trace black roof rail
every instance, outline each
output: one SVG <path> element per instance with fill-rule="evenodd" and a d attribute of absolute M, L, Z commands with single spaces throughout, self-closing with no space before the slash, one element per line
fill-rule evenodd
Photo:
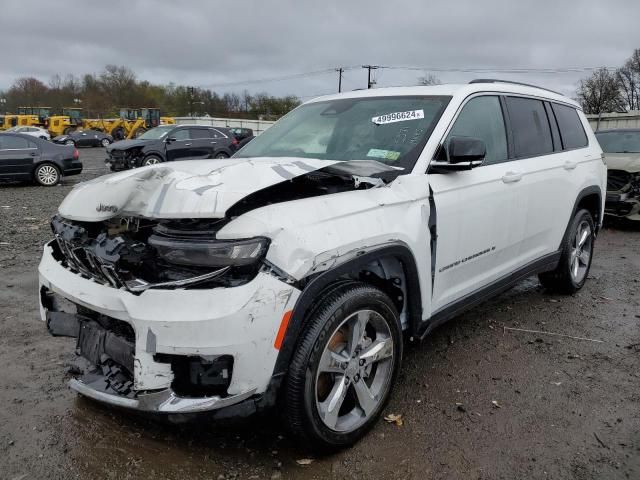
<path fill-rule="evenodd" d="M 558 95 L 565 96 L 561 93 L 550 89 L 527 83 L 514 81 L 498 79 L 484 79 L 475 79 L 470 81 L 469 84 L 486 83 L 502 83 L 518 85 L 524 86 L 531 87 L 547 91 Z"/>

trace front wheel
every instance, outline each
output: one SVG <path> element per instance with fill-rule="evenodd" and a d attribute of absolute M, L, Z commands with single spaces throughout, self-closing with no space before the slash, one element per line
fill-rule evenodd
<path fill-rule="evenodd" d="M 162 162 L 162 159 L 156 156 L 152 155 L 145 158 L 142 163 L 142 166 L 154 165 L 158 164 Z"/>
<path fill-rule="evenodd" d="M 64 144 L 67 145 L 75 146 L 75 142 L 76 141 L 69 139 L 65 141 Z"/>
<path fill-rule="evenodd" d="M 107 147 L 111 144 L 111 141 L 107 138 L 103 138 L 100 143 L 101 143 L 102 146 L 106 148 Z"/>
<path fill-rule="evenodd" d="M 229 155 L 224 152 L 219 152 L 221 153 L 216 154 L 214 158 L 217 159 L 225 159 L 229 158 Z"/>
<path fill-rule="evenodd" d="M 595 232 L 595 225 L 591 215 L 586 209 L 581 209 L 575 215 L 571 223 L 566 237 L 563 241 L 561 257 L 556 269 L 539 275 L 540 282 L 548 291 L 560 293 L 572 294 L 584 287 L 590 268 L 593 255 Z"/>
<path fill-rule="evenodd" d="M 388 400 L 401 363 L 402 353 L 402 337 L 399 316 L 393 303 L 385 293 L 375 287 L 354 282 L 329 293 L 312 312 L 294 353 L 284 388 L 285 413 L 289 429 L 302 441 L 321 449 L 334 449 L 346 447 L 356 442 L 374 425 Z"/>

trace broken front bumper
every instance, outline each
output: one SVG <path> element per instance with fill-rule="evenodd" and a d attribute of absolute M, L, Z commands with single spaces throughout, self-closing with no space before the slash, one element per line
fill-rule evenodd
<path fill-rule="evenodd" d="M 299 295 L 298 290 L 267 273 L 260 273 L 250 283 L 232 288 L 165 290 L 149 290 L 137 295 L 122 289 L 116 289 L 85 278 L 69 270 L 53 257 L 51 247 L 47 244 L 39 267 L 41 296 L 40 307 L 42 320 L 51 321 L 53 309 L 41 292 L 51 292 L 83 308 L 131 326 L 134 333 L 131 337 L 134 351 L 132 365 L 133 371 L 132 386 L 125 391 L 112 388 L 112 383 L 96 369 L 70 382 L 71 389 L 99 401 L 122 407 L 154 412 L 185 413 L 219 409 L 264 393 L 269 385 L 278 353 L 274 343 L 284 313 L 292 308 Z M 222 395 L 178 395 L 173 387 L 174 375 L 172 364 L 162 360 L 165 356 L 213 358 L 230 355 L 233 359 L 233 370 L 226 393 Z M 121 355 L 105 350 L 96 355 L 108 354 L 110 360 L 118 360 Z M 67 326 L 71 337 L 76 331 L 72 321 Z M 126 346 L 117 350 L 126 359 Z"/>
<path fill-rule="evenodd" d="M 640 220 L 640 199 L 638 196 L 628 192 L 621 193 L 617 192 L 608 192 L 606 197 L 605 208 L 605 214 L 621 217 L 625 217 L 636 220 Z"/>

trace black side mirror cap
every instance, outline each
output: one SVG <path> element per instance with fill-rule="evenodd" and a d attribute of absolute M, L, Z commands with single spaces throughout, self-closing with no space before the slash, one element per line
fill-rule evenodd
<path fill-rule="evenodd" d="M 430 163 L 430 170 L 434 173 L 442 173 L 450 171 L 454 171 L 469 170 L 481 165 L 486 155 L 486 144 L 482 139 L 471 137 L 458 137 L 454 136 L 449 139 L 446 149 L 442 148 L 441 153 L 446 154 L 446 160 L 442 158 L 444 155 L 440 155 Z"/>

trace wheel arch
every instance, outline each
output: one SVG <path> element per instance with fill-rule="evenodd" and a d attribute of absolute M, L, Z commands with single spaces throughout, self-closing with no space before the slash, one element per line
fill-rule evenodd
<path fill-rule="evenodd" d="M 331 269 L 300 280 L 298 285 L 302 292 L 297 300 L 290 318 L 285 336 L 277 358 L 273 377 L 281 377 L 285 375 L 301 334 L 311 313 L 327 293 L 355 281 L 366 283 L 379 288 L 389 295 L 400 313 L 406 331 L 410 334 L 415 333 L 422 320 L 422 300 L 417 265 L 413 254 L 406 244 L 400 242 L 364 251 L 356 257 L 340 264 Z"/>
<path fill-rule="evenodd" d="M 598 231 L 603 222 L 602 192 L 599 186 L 592 185 L 581 190 L 577 196 L 563 236 L 560 246 L 561 246 L 568 233 L 571 222 L 578 210 L 584 208 L 590 212 L 596 226 L 596 232 Z"/>

